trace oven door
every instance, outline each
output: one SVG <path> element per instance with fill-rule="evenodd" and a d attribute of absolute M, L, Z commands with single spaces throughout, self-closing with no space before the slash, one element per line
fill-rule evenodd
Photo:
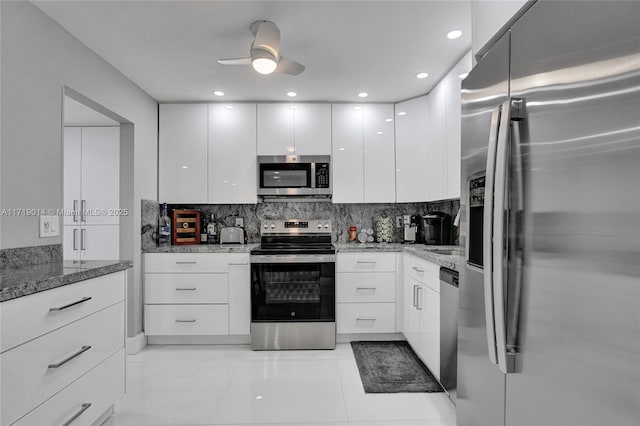
<path fill-rule="evenodd" d="M 252 322 L 335 322 L 335 255 L 253 255 L 251 259 L 251 288 Z"/>

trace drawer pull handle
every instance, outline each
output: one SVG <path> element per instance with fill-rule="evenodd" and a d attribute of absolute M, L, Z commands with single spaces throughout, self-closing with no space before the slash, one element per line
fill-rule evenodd
<path fill-rule="evenodd" d="M 360 287 L 356 287 L 356 290 L 376 290 L 377 287 L 366 287 L 358 286 Z"/>
<path fill-rule="evenodd" d="M 81 405 L 81 409 L 62 425 L 63 426 L 68 426 L 73 422 L 80 416 L 88 409 L 93 405 L 90 403 L 84 403 Z"/>
<path fill-rule="evenodd" d="M 357 261 L 356 263 L 361 264 L 374 264 L 377 262 L 375 261 L 359 261 L 361 260 Z"/>
<path fill-rule="evenodd" d="M 374 317 L 357 317 L 356 320 L 359 321 L 374 321 L 377 319 Z"/>
<path fill-rule="evenodd" d="M 229 266 L 241 266 L 248 265 L 248 262 L 245 262 L 241 263 L 229 263 Z"/>
<path fill-rule="evenodd" d="M 196 321 L 196 319 L 176 319 L 175 322 L 178 323 L 195 323 Z"/>
<path fill-rule="evenodd" d="M 89 344 L 85 346 L 81 346 L 83 347 L 77 352 L 71 355 L 59 362 L 57 363 L 47 365 L 49 369 L 54 369 L 58 368 L 87 351 L 92 348 Z"/>
<path fill-rule="evenodd" d="M 176 264 L 195 264 L 198 262 L 194 261 L 176 261 Z"/>
<path fill-rule="evenodd" d="M 417 272 L 422 273 L 424 272 L 424 269 L 414 266 L 411 268 Z"/>
<path fill-rule="evenodd" d="M 79 304 L 83 303 L 92 299 L 92 297 L 85 297 L 80 300 L 73 302 L 63 306 L 50 308 L 49 311 L 51 312 L 55 312 L 63 310 Z"/>
<path fill-rule="evenodd" d="M 194 288 L 175 288 L 176 291 L 196 291 L 197 288 L 193 287 Z"/>

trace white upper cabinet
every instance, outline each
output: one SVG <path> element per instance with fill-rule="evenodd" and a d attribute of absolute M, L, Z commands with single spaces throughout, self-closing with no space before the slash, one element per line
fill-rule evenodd
<path fill-rule="evenodd" d="M 207 151 L 208 139 L 207 134 L 208 108 L 207 104 L 161 104 L 159 108 L 159 202 L 178 203 L 206 204 L 208 199 L 207 182 L 207 174 L 208 158 Z"/>
<path fill-rule="evenodd" d="M 396 202 L 422 202 L 427 200 L 429 196 L 429 170 L 426 166 L 429 156 L 429 148 L 427 142 L 429 131 L 429 101 L 427 96 L 422 96 L 395 105 L 396 159 Z"/>
<path fill-rule="evenodd" d="M 258 134 L 257 139 L 258 143 L 257 150 L 257 155 L 288 155 L 295 154 L 294 129 L 294 105 L 281 103 L 276 104 L 257 104 L 257 130 Z"/>
<path fill-rule="evenodd" d="M 333 104 L 332 109 L 332 149 L 333 203 L 364 203 L 364 198 L 363 125 L 363 107 L 351 104 Z"/>
<path fill-rule="evenodd" d="M 365 104 L 363 108 L 364 158 L 364 203 L 394 203 L 396 198 L 395 187 L 395 149 L 394 126 L 392 121 L 394 114 L 394 106 L 390 104 Z"/>
<path fill-rule="evenodd" d="M 331 104 L 306 104 L 294 104 L 294 129 L 295 151 L 296 155 L 331 155 Z"/>
<path fill-rule="evenodd" d="M 258 146 L 257 155 L 331 155 L 331 104 L 305 104 L 276 103 L 274 104 L 258 104 L 257 111 L 257 140 Z"/>
<path fill-rule="evenodd" d="M 447 177 L 445 135 L 445 129 L 446 125 L 445 118 L 445 85 L 443 80 L 437 85 L 427 97 L 429 114 L 428 118 L 427 139 L 427 145 L 428 155 L 425 164 L 428 170 L 428 185 L 429 191 L 427 201 L 441 200 L 447 198 Z"/>
<path fill-rule="evenodd" d="M 256 104 L 209 104 L 208 165 L 209 175 L 208 194 L 208 204 L 255 204 L 257 200 L 256 130 Z"/>
<path fill-rule="evenodd" d="M 472 61 L 471 52 L 468 52 L 445 77 L 446 90 L 445 101 L 446 130 L 447 184 L 447 191 L 446 198 L 460 198 L 460 175 L 461 171 L 460 167 L 461 157 L 461 90 L 462 76 L 470 71 L 472 67 Z"/>

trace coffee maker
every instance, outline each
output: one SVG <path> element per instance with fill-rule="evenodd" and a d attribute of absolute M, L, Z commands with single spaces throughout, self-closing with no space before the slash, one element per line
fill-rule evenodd
<path fill-rule="evenodd" d="M 451 218 L 448 214 L 441 212 L 430 212 L 422 216 L 424 235 L 424 243 L 430 245 L 446 245 L 451 244 L 450 238 L 451 234 Z"/>
<path fill-rule="evenodd" d="M 403 243 L 407 243 L 412 244 L 418 242 L 420 235 L 421 223 L 419 215 L 403 215 Z"/>

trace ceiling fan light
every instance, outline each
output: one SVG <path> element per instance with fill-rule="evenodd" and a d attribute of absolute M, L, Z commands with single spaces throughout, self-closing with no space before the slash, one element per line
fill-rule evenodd
<path fill-rule="evenodd" d="M 266 75 L 273 73 L 277 67 L 276 61 L 270 58 L 263 57 L 259 57 L 252 60 L 252 66 L 256 72 L 261 74 Z"/>

